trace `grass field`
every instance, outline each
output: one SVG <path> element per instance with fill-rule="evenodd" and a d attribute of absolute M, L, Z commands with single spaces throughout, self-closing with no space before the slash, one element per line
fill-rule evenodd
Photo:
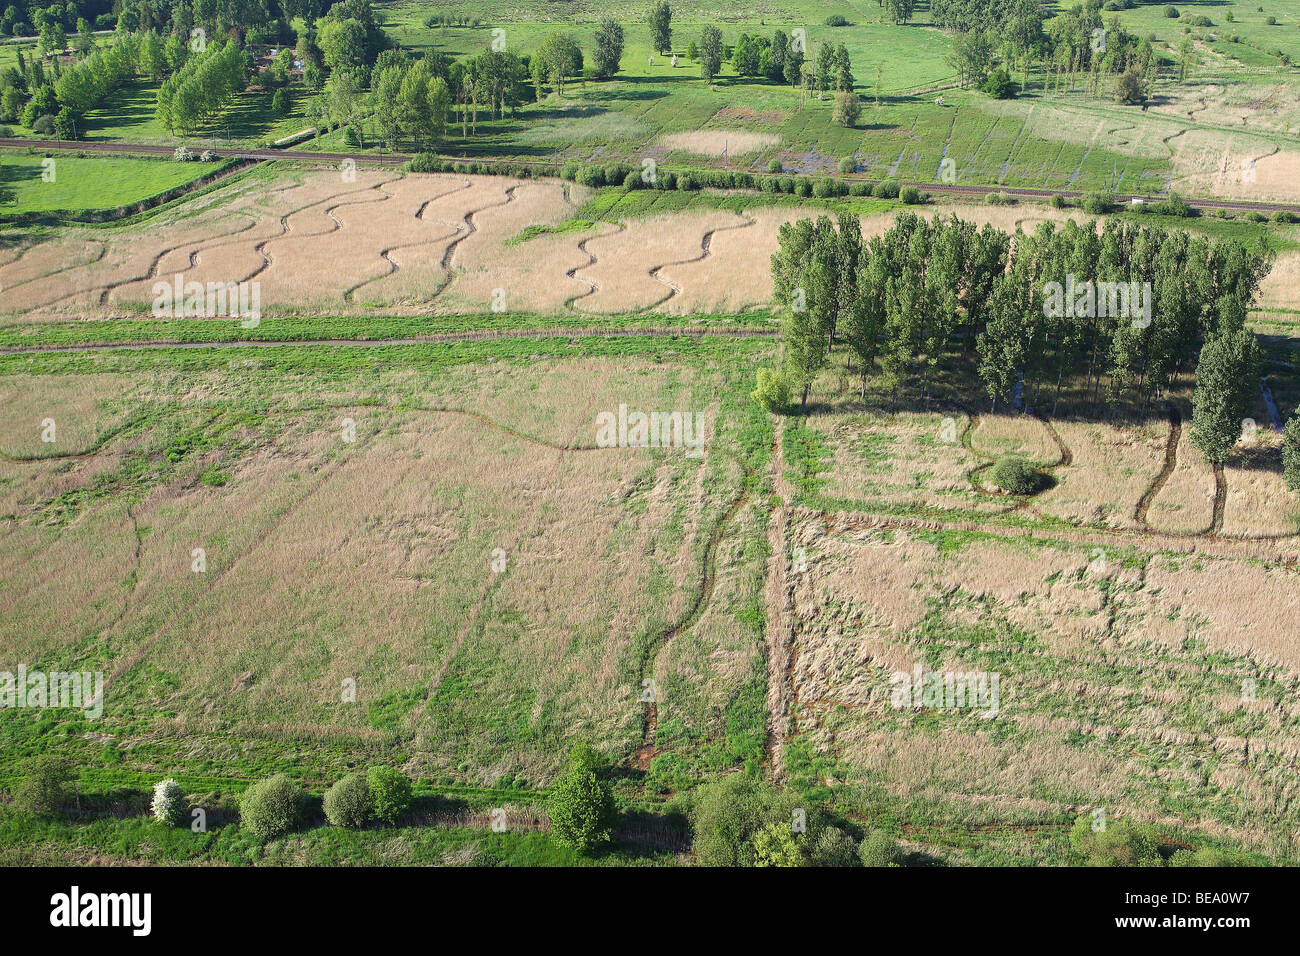
<path fill-rule="evenodd" d="M 0 154 L 0 182 L 16 191 L 14 204 L 3 207 L 5 211 L 17 213 L 111 209 L 141 201 L 187 183 L 211 171 L 215 167 L 209 164 L 123 158 L 83 158 L 53 154 L 48 164 L 45 157 L 8 152 Z"/>

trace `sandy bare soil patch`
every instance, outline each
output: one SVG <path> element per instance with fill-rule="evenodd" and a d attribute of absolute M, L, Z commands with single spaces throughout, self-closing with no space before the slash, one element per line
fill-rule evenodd
<path fill-rule="evenodd" d="M 674 134 L 660 138 L 659 145 L 670 150 L 682 150 L 713 157 L 721 157 L 725 153 L 730 156 L 738 156 L 754 152 L 766 147 L 778 145 L 782 140 L 774 134 L 732 130 L 701 130 Z"/>

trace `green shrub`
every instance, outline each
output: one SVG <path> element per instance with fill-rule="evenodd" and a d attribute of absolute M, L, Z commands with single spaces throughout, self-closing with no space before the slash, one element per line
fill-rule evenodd
<path fill-rule="evenodd" d="M 623 179 L 623 187 L 630 190 L 639 189 L 644 185 L 639 172 L 633 171 L 627 173 Z"/>
<path fill-rule="evenodd" d="M 679 191 L 691 191 L 699 188 L 698 184 L 690 175 L 682 173 L 677 177 L 677 187 Z"/>
<path fill-rule="evenodd" d="M 1112 195 L 1108 193 L 1090 193 L 1083 198 L 1081 205 L 1085 212 L 1091 215 L 1100 215 L 1108 213 L 1114 210 L 1116 204 Z"/>
<path fill-rule="evenodd" d="M 981 87 L 982 92 L 996 99 L 1000 100 L 1014 98 L 1016 94 L 1016 85 L 1005 68 L 997 68 L 990 72 Z"/>
<path fill-rule="evenodd" d="M 855 156 L 846 156 L 841 158 L 838 164 L 838 168 L 840 172 L 846 174 L 855 173 L 857 170 L 857 161 Z"/>
<path fill-rule="evenodd" d="M 398 769 L 384 766 L 371 768 L 367 778 L 375 815 L 380 820 L 390 825 L 395 825 L 409 810 L 412 797 L 412 785 L 410 779 Z"/>
<path fill-rule="evenodd" d="M 829 27 L 841 27 L 850 25 L 848 19 L 842 15 L 838 14 L 833 14 L 826 17 L 823 24 Z"/>
<path fill-rule="evenodd" d="M 834 195 L 835 191 L 832 181 L 824 178 L 818 178 L 813 184 L 812 192 L 814 197 L 821 198 L 828 198 Z"/>
<path fill-rule="evenodd" d="M 1040 476 L 1034 467 L 1023 458 L 1015 455 L 1006 455 L 999 459 L 994 466 L 992 474 L 994 482 L 1003 490 L 1018 495 L 1031 494 L 1038 489 Z"/>
<path fill-rule="evenodd" d="M 751 393 L 751 398 L 769 412 L 781 412 L 788 406 L 790 398 L 790 389 L 788 381 L 780 371 L 766 368 L 759 368 L 756 377 L 756 387 Z"/>
<path fill-rule="evenodd" d="M 864 867 L 886 867 L 901 866 L 904 857 L 903 852 L 896 841 L 883 831 L 873 830 L 862 840 L 857 849 L 858 860 Z"/>
<path fill-rule="evenodd" d="M 986 195 L 986 203 L 993 205 L 1011 205 L 1016 203 L 1016 198 L 1005 192 L 993 192 Z"/>
<path fill-rule="evenodd" d="M 324 795 L 323 806 L 327 820 L 334 826 L 352 829 L 359 829 L 365 826 L 374 815 L 374 806 L 369 786 L 366 779 L 356 774 L 350 774 L 337 781 Z"/>
<path fill-rule="evenodd" d="M 893 199 L 898 197 L 900 192 L 900 187 L 897 181 L 888 179 L 875 184 L 872 190 L 872 195 L 876 198 Z"/>
<path fill-rule="evenodd" d="M 151 803 L 151 813 L 154 819 L 162 823 L 178 826 L 183 822 L 187 808 L 183 791 L 174 779 L 169 778 L 161 781 L 155 786 Z"/>
<path fill-rule="evenodd" d="M 801 177 L 795 181 L 794 190 L 794 194 L 800 197 L 807 198 L 812 194 L 812 184 L 807 178 Z"/>
<path fill-rule="evenodd" d="M 657 177 L 659 187 L 664 190 L 674 190 L 677 186 L 677 176 L 672 172 L 662 172 Z"/>
<path fill-rule="evenodd" d="M 419 173 L 429 173 L 438 171 L 442 165 L 433 154 L 427 153 L 419 153 L 413 157 L 408 164 L 408 170 Z"/>
<path fill-rule="evenodd" d="M 296 827 L 301 813 L 303 795 L 299 787 L 281 773 L 254 784 L 245 791 L 240 804 L 240 815 L 242 827 L 260 840 L 269 840 L 289 832 Z"/>
<path fill-rule="evenodd" d="M 809 861 L 812 865 L 822 867 L 856 867 L 860 862 L 855 841 L 850 835 L 836 827 L 827 826 L 821 832 L 811 852 Z"/>
<path fill-rule="evenodd" d="M 1166 5 L 1163 10 L 1163 15 L 1167 18 L 1178 18 L 1180 14 L 1176 7 L 1172 5 Z"/>
<path fill-rule="evenodd" d="M 1300 220 L 1295 214 L 1284 210 L 1280 210 L 1275 212 L 1271 218 L 1274 222 L 1283 224 L 1294 223 Z"/>
<path fill-rule="evenodd" d="M 780 174 L 783 170 L 782 164 L 779 159 L 773 159 L 769 161 L 767 168 L 769 173 Z"/>
<path fill-rule="evenodd" d="M 870 186 L 866 183 L 856 182 L 849 185 L 849 195 L 857 197 L 861 197 L 870 195 Z"/>
<path fill-rule="evenodd" d="M 1050 205 L 1056 209 L 1065 209 L 1068 205 L 1068 201 L 1061 193 L 1054 193 L 1049 200 Z"/>
<path fill-rule="evenodd" d="M 67 800 L 67 786 L 76 776 L 71 767 L 66 761 L 51 755 L 42 755 L 29 758 L 20 765 L 20 779 L 12 791 L 13 801 L 20 808 L 36 814 L 47 815 L 56 813 Z"/>
<path fill-rule="evenodd" d="M 548 807 L 552 836 L 561 844 L 572 847 L 583 853 L 589 853 L 601 844 L 609 841 L 617 818 L 617 810 L 609 782 L 603 778 L 601 762 L 595 751 L 585 744 L 578 744 L 571 752 L 567 768 L 550 792 Z"/>
<path fill-rule="evenodd" d="M 754 837 L 754 867 L 799 867 L 805 865 L 807 861 L 798 837 L 793 831 L 789 823 L 783 822 L 770 822 L 761 827 Z"/>
<path fill-rule="evenodd" d="M 791 834 L 793 814 L 799 807 L 799 798 L 791 793 L 777 791 L 764 781 L 740 774 L 731 774 L 697 788 L 691 814 L 694 836 L 693 847 L 699 862 L 707 866 L 754 866 L 760 863 L 760 850 L 766 855 L 765 864 L 769 865 L 776 859 L 788 859 L 781 851 L 788 848 L 785 840 L 776 841 L 777 828 L 790 834 L 795 844 L 802 847 L 810 835 L 815 839 L 820 833 Z M 807 819 L 810 831 L 818 831 L 816 819 Z"/>
<path fill-rule="evenodd" d="M 920 204 L 926 199 L 918 188 L 914 186 L 909 185 L 903 187 L 899 190 L 898 197 L 903 203 L 910 205 Z"/>

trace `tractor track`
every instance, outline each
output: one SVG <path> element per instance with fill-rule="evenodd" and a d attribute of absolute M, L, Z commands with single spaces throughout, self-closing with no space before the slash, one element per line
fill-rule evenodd
<path fill-rule="evenodd" d="M 446 248 L 440 263 L 445 273 L 442 283 L 429 297 L 426 304 L 431 303 L 442 295 L 450 286 L 455 278 L 452 268 L 456 249 L 461 243 L 478 231 L 473 218 L 480 213 L 490 209 L 502 207 L 514 201 L 516 191 L 521 185 L 517 184 L 505 188 L 505 201 L 490 204 L 467 212 L 462 216 L 466 232 L 453 239 Z M 470 187 L 472 181 L 466 180 L 466 188 Z"/>
<path fill-rule="evenodd" d="M 710 256 L 712 238 L 717 232 L 737 230 L 758 225 L 756 220 L 742 212 L 737 214 L 746 221 L 740 224 L 718 227 L 706 231 L 701 238 L 701 250 L 698 255 L 685 259 L 677 260 L 659 265 L 648 271 L 651 277 L 668 287 L 669 291 L 664 297 L 638 310 L 637 313 L 645 313 L 660 307 L 681 293 L 681 289 L 673 283 L 660 275 L 662 270 L 674 266 L 703 261 Z"/>

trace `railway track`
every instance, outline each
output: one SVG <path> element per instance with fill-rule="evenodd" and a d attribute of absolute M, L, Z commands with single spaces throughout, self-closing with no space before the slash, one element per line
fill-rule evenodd
<path fill-rule="evenodd" d="M 217 147 L 210 150 L 217 158 L 242 158 L 258 160 L 290 159 L 305 162 L 339 163 L 344 160 L 385 165 L 403 165 L 414 157 L 410 153 L 359 154 L 299 151 L 269 148 L 243 148 Z M 913 186 L 934 194 L 982 197 L 993 191 L 1020 199 L 1046 200 L 1056 195 L 1072 200 L 1088 194 L 1081 190 L 1054 190 L 1003 186 L 999 184 L 959 184 L 900 181 L 900 186 Z M 172 155 L 175 147 L 121 142 L 91 142 L 0 138 L 0 148 L 14 148 L 156 155 Z M 1188 205 L 1197 210 L 1231 210 L 1262 213 L 1289 212 L 1300 215 L 1300 204 L 1209 198 L 1187 198 Z M 490 167 L 515 166 L 557 174 L 564 164 L 558 161 L 508 158 L 492 156 L 447 156 L 440 157 L 446 160 L 481 163 Z M 1127 206 L 1138 200 L 1145 202 L 1159 201 L 1160 197 L 1134 194 L 1115 194 L 1114 202 Z M 850 174 L 837 177 L 849 182 L 870 183 L 875 180 Z"/>

